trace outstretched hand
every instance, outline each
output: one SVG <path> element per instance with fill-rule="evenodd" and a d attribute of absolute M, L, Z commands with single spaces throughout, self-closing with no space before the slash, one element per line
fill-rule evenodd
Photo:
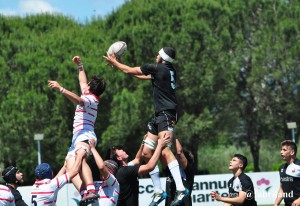
<path fill-rule="evenodd" d="M 62 88 L 60 84 L 56 81 L 50 80 L 48 80 L 48 86 L 49 88 L 53 88 L 57 90 L 60 90 Z"/>
<path fill-rule="evenodd" d="M 108 52 L 106 57 L 104 54 L 103 58 L 105 58 L 107 62 L 107 66 L 108 65 L 112 67 L 114 67 L 117 62 L 117 59 L 113 51 L 112 54 L 108 54 Z"/>
<path fill-rule="evenodd" d="M 74 56 L 72 59 L 72 61 L 76 63 L 78 65 L 82 64 L 81 63 L 81 61 L 80 56 Z"/>

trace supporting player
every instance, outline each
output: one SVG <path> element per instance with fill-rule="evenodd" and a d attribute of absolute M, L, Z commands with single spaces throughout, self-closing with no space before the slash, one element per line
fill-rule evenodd
<path fill-rule="evenodd" d="M 146 161 L 150 159 L 153 154 L 153 151 L 156 146 L 158 140 L 165 136 L 170 136 L 173 140 L 173 133 L 174 127 L 177 121 L 177 101 L 175 96 L 176 80 L 176 71 L 172 63 L 175 59 L 176 53 L 174 49 L 170 47 L 163 47 L 158 53 L 155 63 L 142 66 L 132 67 L 126 65 L 118 62 L 114 54 L 105 56 L 104 57 L 109 65 L 122 71 L 123 73 L 131 75 L 142 80 L 151 80 L 153 89 L 153 101 L 155 112 L 148 125 L 147 139 L 145 141 L 145 146 L 143 152 L 144 157 Z M 181 177 L 178 162 L 171 150 L 171 144 L 162 150 L 162 156 L 167 163 L 173 177 L 175 181 L 177 190 L 175 198 L 171 205 L 172 206 L 180 205 L 184 197 L 189 194 L 189 190 L 184 187 Z M 149 173 L 153 182 L 155 191 L 150 206 L 155 206 L 165 198 L 166 194 L 162 189 L 160 181 L 158 165 L 151 173 Z"/>
<path fill-rule="evenodd" d="M 180 167 L 182 180 L 185 187 L 190 191 L 189 195 L 184 198 L 183 197 L 182 206 L 192 206 L 191 192 L 193 188 L 195 171 L 194 170 L 194 157 L 191 152 L 189 152 L 185 150 L 183 150 L 182 146 L 177 137 L 176 139 L 175 150 L 176 155 L 176 159 L 178 160 Z M 161 158 L 161 162 L 163 166 L 164 170 L 166 170 L 167 175 L 166 182 L 166 193 L 165 206 L 170 206 L 176 195 L 176 186 L 173 178 L 168 168 L 166 163 L 163 158 Z M 139 151 L 137 153 L 135 159 L 134 159 L 127 164 L 130 165 L 137 165 L 141 164 L 144 160 L 142 154 L 142 149 L 145 145 L 145 141 L 143 141 Z M 154 205 L 157 205 L 164 200 L 161 197 L 161 201 L 155 203 L 157 204 Z M 147 138 L 147 133 L 144 137 L 144 140 Z"/>
<path fill-rule="evenodd" d="M 54 81 L 49 81 L 48 86 L 57 90 L 61 92 L 64 96 L 77 105 L 75 112 L 73 127 L 73 135 L 72 142 L 70 147 L 66 158 L 67 166 L 67 172 L 71 169 L 74 164 L 75 160 L 75 153 L 78 149 L 83 148 L 89 153 L 89 140 L 94 138 L 97 143 L 97 138 L 94 132 L 94 125 L 96 120 L 98 108 L 99 100 L 99 96 L 104 92 L 106 85 L 104 79 L 95 76 L 91 78 L 90 82 L 88 82 L 85 71 L 83 65 L 79 56 L 74 56 L 72 60 L 78 65 L 78 77 L 80 86 L 82 93 L 80 97 L 74 93 L 68 90 L 61 86 L 58 82 Z M 91 170 L 86 160 L 88 158 L 84 158 L 82 164 L 82 168 L 79 173 L 80 175 L 75 176 L 72 180 L 73 184 L 82 196 L 81 202 L 87 202 L 92 201 L 98 198 L 93 181 L 92 174 Z M 85 184 L 86 185 L 82 184 L 82 179 Z"/>
<path fill-rule="evenodd" d="M 120 167 L 117 172 L 116 177 L 120 185 L 120 192 L 118 201 L 117 206 L 133 206 L 138 205 L 139 199 L 138 201 L 139 195 L 139 179 L 138 177 L 146 174 L 150 172 L 154 168 L 158 161 L 162 150 L 170 141 L 170 137 L 164 137 L 158 140 L 158 144 L 155 151 L 153 155 L 147 164 L 140 165 L 128 165 L 128 161 L 129 155 L 120 147 L 113 147 L 108 150 L 107 154 L 106 159 L 108 158 L 113 160 L 118 163 Z M 141 149 L 138 151 L 142 151 L 143 145 L 141 145 Z"/>
<path fill-rule="evenodd" d="M 51 206 L 55 206 L 56 204 L 58 192 L 65 184 L 69 183 L 71 179 L 75 177 L 78 173 L 82 163 L 83 156 L 86 155 L 86 151 L 83 149 L 79 149 L 77 152 L 76 160 L 71 170 L 65 173 L 65 164 L 62 168 L 58 174 L 53 178 L 53 173 L 50 165 L 46 163 L 42 163 L 36 167 L 35 171 L 35 175 L 36 179 L 31 191 L 31 200 L 32 205 L 37 206 L 45 206 L 43 205 Z"/>
<path fill-rule="evenodd" d="M 91 151 L 94 157 L 96 163 L 100 172 L 101 177 L 102 181 L 100 188 L 96 186 L 96 190 L 98 190 L 98 194 L 100 198 L 91 205 L 93 206 L 116 206 L 118 199 L 120 191 L 120 187 L 118 182 L 115 176 L 118 170 L 118 165 L 115 161 L 111 160 L 109 160 L 103 161 L 103 160 L 96 149 L 94 140 L 91 140 L 90 143 Z"/>

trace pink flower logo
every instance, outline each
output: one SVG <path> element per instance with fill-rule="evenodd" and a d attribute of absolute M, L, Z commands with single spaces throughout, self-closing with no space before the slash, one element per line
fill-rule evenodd
<path fill-rule="evenodd" d="M 262 178 L 262 179 L 257 181 L 257 185 L 259 186 L 263 184 L 268 185 L 270 184 L 270 181 L 264 178 Z"/>

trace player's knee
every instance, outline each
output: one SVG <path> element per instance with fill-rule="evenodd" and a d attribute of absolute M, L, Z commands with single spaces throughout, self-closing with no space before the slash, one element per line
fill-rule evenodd
<path fill-rule="evenodd" d="M 169 147 L 165 147 L 162 151 L 162 155 L 165 159 L 166 158 L 169 156 L 173 155 L 173 154 L 170 148 Z"/>

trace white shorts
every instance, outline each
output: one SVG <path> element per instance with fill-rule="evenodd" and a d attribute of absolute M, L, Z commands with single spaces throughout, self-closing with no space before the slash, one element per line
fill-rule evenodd
<path fill-rule="evenodd" d="M 72 142 L 67 154 L 66 159 L 73 157 L 75 157 L 76 153 L 77 150 L 81 148 L 87 149 L 82 146 L 76 144 L 79 142 L 89 141 L 90 139 L 94 139 L 95 141 L 95 147 L 97 144 L 97 139 L 96 134 L 92 131 L 86 130 L 82 130 L 73 135 Z M 91 152 L 89 151 L 87 151 L 90 156 L 91 154 Z"/>

